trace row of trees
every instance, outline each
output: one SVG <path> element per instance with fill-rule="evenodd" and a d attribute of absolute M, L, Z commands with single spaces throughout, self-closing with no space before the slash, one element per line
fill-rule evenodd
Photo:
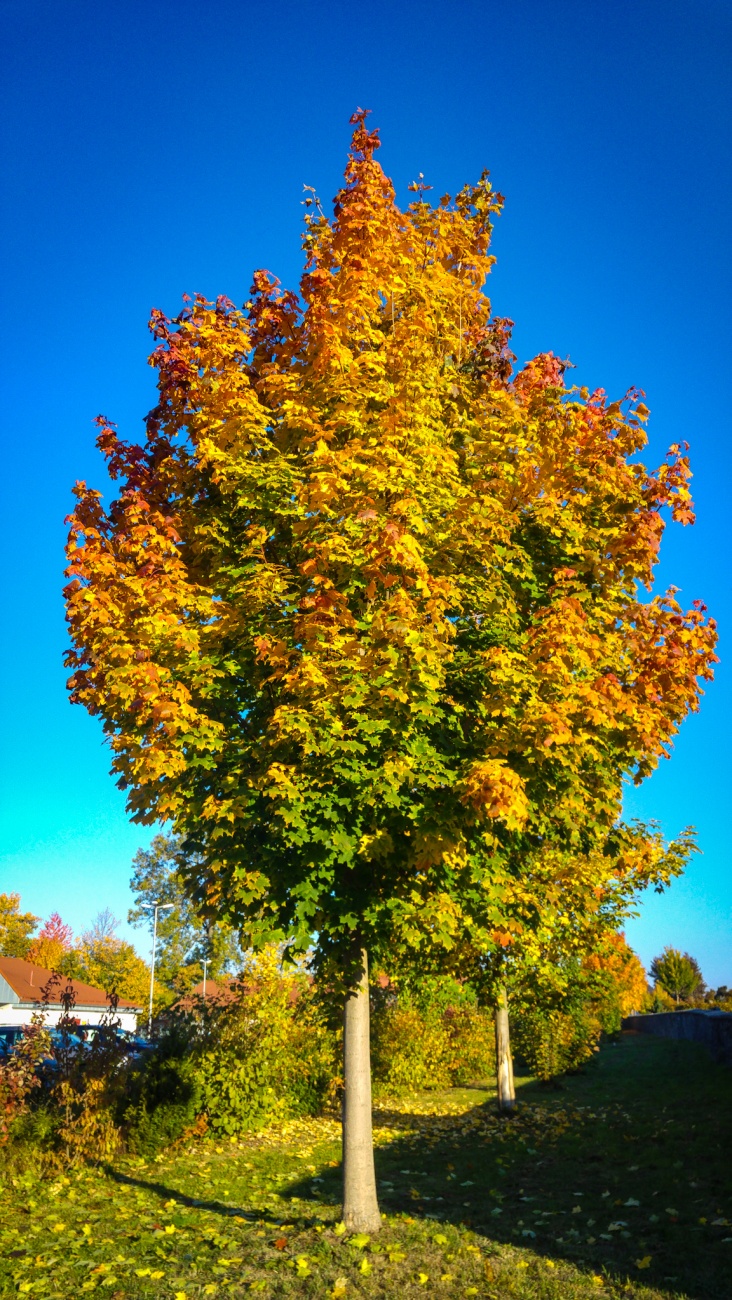
<path fill-rule="evenodd" d="M 542 979 L 536 967 L 521 969 L 514 963 L 510 989 L 513 1013 L 527 1025 L 533 1016 L 544 1022 L 552 1013 L 567 1014 L 572 1007 L 592 1005 L 595 1026 L 609 1032 L 630 1012 L 669 1009 L 676 1005 L 729 1007 L 732 1003 L 732 991 L 726 986 L 708 990 L 696 958 L 669 945 L 651 962 L 652 993 L 642 964 L 619 933 L 604 926 L 596 931 L 596 943 L 581 956 L 545 965 Z M 246 960 L 235 934 L 199 918 L 185 892 L 180 864 L 182 846 L 175 838 L 158 835 L 149 849 L 135 854 L 131 884 L 135 902 L 127 917 L 132 924 L 149 927 L 152 904 L 157 901 L 172 905 L 159 917 L 156 965 L 155 1006 L 159 1012 L 200 983 L 205 968 L 208 979 L 221 983 L 239 974 Z M 21 911 L 19 894 L 0 894 L 0 955 L 21 957 L 135 1001 L 147 1000 L 150 969 L 131 945 L 116 934 L 119 923 L 106 908 L 76 940 L 58 913 L 53 913 L 39 929 L 40 917 Z M 391 988 L 400 974 L 392 968 L 388 973 Z M 414 986 L 414 975 L 407 974 L 405 988 Z M 518 1037 L 525 1047 L 526 1028 Z M 454 980 L 444 987 L 459 987 Z"/>
<path fill-rule="evenodd" d="M 134 946 L 117 935 L 119 922 L 108 909 L 101 911 L 87 930 L 75 939 L 70 926 L 55 912 L 41 925 L 40 918 L 29 912 L 21 912 L 19 894 L 0 894 L 0 955 L 22 957 L 42 967 L 77 979 L 104 990 L 113 990 L 121 996 L 138 1003 L 145 1003 L 149 988 L 149 967 L 136 952 Z"/>
<path fill-rule="evenodd" d="M 673 446 L 657 470 L 638 461 L 649 411 L 637 391 L 617 400 L 566 384 L 567 365 L 548 352 L 515 370 L 508 321 L 494 317 L 482 287 L 491 268 L 491 221 L 503 203 L 487 177 L 432 205 L 420 180 L 405 211 L 375 157 L 380 140 L 358 111 L 345 178 L 329 219 L 315 196 L 306 200 L 305 267 L 298 294 L 258 271 L 246 306 L 195 296 L 175 319 L 152 313 L 159 395 L 142 444 L 127 442 L 100 416 L 98 444 L 120 493 L 106 508 L 98 491 L 79 482 L 70 527 L 67 602 L 71 699 L 101 718 L 131 816 L 141 823 L 168 822 L 182 839 L 184 887 L 200 915 L 240 933 L 246 946 L 286 942 L 292 956 L 312 950 L 317 975 L 345 1008 L 344 1219 L 354 1231 L 379 1231 L 370 1131 L 368 965 L 460 970 L 498 1014 L 502 1097 L 510 1103 L 510 1063 L 505 1048 L 505 990 L 517 971 L 563 972 L 603 929 L 614 928 L 643 886 L 663 887 L 684 866 L 692 837 L 665 846 L 655 828 L 620 824 L 623 783 L 651 773 L 712 674 L 716 633 L 700 602 L 684 611 L 673 588 L 648 599 L 667 512 L 682 524 L 693 521 L 686 446 Z"/>
<path fill-rule="evenodd" d="M 180 845 L 173 837 L 156 836 L 149 850 L 141 850 L 135 855 L 131 885 L 135 902 L 127 917 L 133 925 L 150 930 L 152 923 L 152 903 L 168 904 L 158 915 L 154 1001 L 155 1009 L 160 1012 L 202 980 L 205 968 L 208 978 L 219 981 L 240 971 L 244 958 L 234 933 L 199 918 L 184 892 L 178 866 Z M 120 924 L 108 908 L 100 912 L 87 930 L 75 938 L 71 928 L 56 911 L 43 924 L 38 916 L 21 910 L 20 894 L 0 894 L 0 955 L 22 957 L 46 969 L 59 972 L 145 1005 L 149 996 L 150 966 L 139 955 L 133 945 L 116 934 Z"/>
<path fill-rule="evenodd" d="M 654 958 L 650 967 L 650 975 L 653 980 L 656 996 L 654 1009 L 664 1009 L 663 994 L 668 1006 L 684 1004 L 688 1006 L 715 1006 L 732 1011 L 732 989 L 725 985 L 708 989 L 697 960 L 691 954 L 667 945 L 661 954 Z"/>
<path fill-rule="evenodd" d="M 126 919 L 137 928 L 151 930 L 153 904 L 166 905 L 158 913 L 154 997 L 155 1010 L 161 1011 L 202 980 L 204 969 L 208 978 L 218 982 L 239 972 L 245 958 L 233 930 L 200 918 L 185 891 L 181 869 L 181 843 L 174 837 L 157 835 L 148 850 L 141 850 L 134 856 L 131 886 L 134 903 Z M 70 976 L 134 1001 L 146 1003 L 149 993 L 150 967 L 139 955 L 134 946 L 116 934 L 120 924 L 108 908 L 100 912 L 87 930 L 75 938 L 71 929 L 56 911 L 42 924 L 39 916 L 21 910 L 20 894 L 0 894 L 0 955 L 23 957 L 43 967 Z"/>

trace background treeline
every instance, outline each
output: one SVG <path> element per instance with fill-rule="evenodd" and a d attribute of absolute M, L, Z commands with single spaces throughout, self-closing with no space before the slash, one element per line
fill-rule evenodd
<path fill-rule="evenodd" d="M 120 1146 L 146 1157 L 193 1131 L 231 1136 L 338 1104 L 340 1089 L 341 1025 L 333 1020 L 331 991 L 317 985 L 302 965 L 288 965 L 280 948 L 245 957 L 240 977 L 223 985 L 206 999 L 188 994 L 159 1015 L 156 1048 L 131 1060 L 121 1054 L 110 1030 L 108 1049 L 81 1051 L 50 1042 L 48 1033 L 37 1024 L 13 1059 L 0 1068 L 0 1099 L 6 1119 L 6 1146 L 51 1161 L 107 1157 Z M 371 993 L 374 1076 L 378 1103 L 418 1092 L 490 1080 L 495 1070 L 492 1010 L 481 1006 L 472 988 L 452 977 L 375 972 Z M 518 1055 L 527 1069 L 546 1080 L 583 1065 L 593 1054 L 603 1033 L 612 1033 L 647 990 L 642 967 L 621 936 L 614 934 L 602 952 L 574 965 L 552 986 L 539 986 L 533 976 L 511 988 L 512 1019 Z M 67 1005 L 67 1028 L 73 1036 L 73 998 Z M 57 1057 L 49 1075 L 48 1060 Z"/>
<path fill-rule="evenodd" d="M 221 926 L 213 926 L 198 917 L 185 894 L 179 873 L 180 846 L 175 837 L 156 836 L 149 850 L 140 850 L 134 858 L 131 885 L 134 902 L 127 919 L 134 926 L 151 933 L 154 903 L 165 905 L 158 913 L 155 975 L 154 1008 L 158 1014 L 202 980 L 205 961 L 208 980 L 218 981 L 230 977 L 242 968 L 244 957 L 234 933 Z M 120 924 L 108 908 L 99 913 L 88 929 L 75 939 L 70 928 L 56 911 L 42 925 L 40 917 L 22 910 L 19 893 L 0 894 L 0 956 L 22 957 L 40 966 L 83 981 L 137 1003 L 147 1005 L 151 970 L 132 944 L 116 935 Z"/>
<path fill-rule="evenodd" d="M 0 1105 L 6 1149 L 32 1151 L 52 1160 L 105 1155 L 121 1145 L 147 1155 L 194 1130 L 232 1135 L 337 1104 L 341 1087 L 341 1024 L 333 1019 L 334 991 L 312 980 L 306 962 L 288 963 L 286 949 L 271 947 L 256 955 L 241 951 L 235 932 L 200 919 L 184 892 L 180 867 L 182 848 L 176 838 L 159 836 L 133 859 L 131 924 L 150 929 L 153 903 L 169 905 L 158 914 L 154 1050 L 126 1059 L 111 1028 L 99 1050 L 73 1051 L 36 1024 L 20 1049 L 0 1065 Z M 732 997 L 727 989 L 707 990 L 697 961 L 669 946 L 651 963 L 652 990 L 640 961 L 617 930 L 599 930 L 587 952 L 572 952 L 555 961 L 506 959 L 504 968 L 516 1065 L 547 1083 L 591 1060 L 603 1036 L 615 1034 L 629 1013 L 715 1005 L 732 1011 Z M 489 1080 L 495 1076 L 494 1007 L 481 1002 L 480 987 L 462 976 L 459 960 L 453 974 L 426 973 L 417 967 L 372 971 L 371 999 L 373 1075 L 377 1101 Z M 115 996 L 147 1003 L 150 966 L 116 932 L 119 924 L 107 909 L 77 939 L 56 912 L 46 922 L 22 909 L 19 894 L 0 894 L 0 955 L 17 956 L 109 991 L 113 1011 Z M 66 1029 L 73 1034 L 73 998 L 67 1002 Z M 200 996 L 204 968 L 207 974 L 207 998 Z"/>

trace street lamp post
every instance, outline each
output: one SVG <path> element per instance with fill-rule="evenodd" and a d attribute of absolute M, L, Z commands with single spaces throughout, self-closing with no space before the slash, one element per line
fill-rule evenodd
<path fill-rule="evenodd" d="M 149 909 L 151 906 L 154 910 L 154 919 L 152 949 L 150 986 L 149 1003 L 148 1028 L 148 1040 L 151 1036 L 151 1032 L 154 990 L 154 976 L 156 953 L 157 921 L 158 911 L 167 910 L 173 908 L 174 904 L 162 904 L 156 903 L 146 905 Z"/>

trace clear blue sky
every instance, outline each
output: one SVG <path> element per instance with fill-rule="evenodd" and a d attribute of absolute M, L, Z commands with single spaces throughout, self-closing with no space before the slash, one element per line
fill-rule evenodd
<path fill-rule="evenodd" d="M 45 915 L 55 908 L 79 930 L 104 905 L 126 914 L 130 858 L 150 833 L 128 824 L 95 721 L 65 700 L 61 590 L 63 520 L 77 476 L 106 487 L 91 420 L 101 410 L 135 437 L 154 398 L 146 322 L 152 305 L 174 313 L 185 290 L 245 300 L 253 268 L 265 266 L 291 284 L 298 278 L 302 185 L 313 184 L 325 200 L 339 187 L 353 108 L 370 106 L 385 143 L 380 156 L 404 200 L 407 183 L 423 172 L 438 194 L 458 188 L 488 165 L 507 202 L 495 236 L 494 308 L 516 320 L 515 345 L 521 361 L 543 349 L 573 357 L 578 381 L 620 396 L 631 384 L 645 388 L 652 413 L 650 458 L 660 459 L 668 443 L 686 437 L 692 445 L 698 524 L 666 532 L 661 578 L 706 601 L 720 622 L 722 665 L 698 716 L 686 723 L 671 762 L 627 800 L 630 814 L 658 818 L 669 835 L 693 822 L 703 853 L 670 892 L 647 902 L 628 934 L 645 962 L 667 942 L 693 952 L 710 983 L 732 982 L 729 759 L 730 681 L 725 651 L 730 609 L 730 301 L 732 7 L 724 0 L 517 0 L 381 2 L 199 0 L 4 0 L 0 7 L 3 205 L 1 222 L 3 521 L 7 557 L 3 573 L 1 839 L 0 890 L 20 889 L 25 905 Z"/>

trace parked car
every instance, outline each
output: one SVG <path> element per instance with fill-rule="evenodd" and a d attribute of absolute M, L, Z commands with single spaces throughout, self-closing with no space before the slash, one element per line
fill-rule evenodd
<path fill-rule="evenodd" d="M 0 1060 L 7 1057 L 12 1050 L 20 1041 L 24 1035 L 26 1028 L 25 1026 L 11 1025 L 0 1025 Z"/>
<path fill-rule="evenodd" d="M 7 1062 L 29 1031 L 29 1025 L 19 1025 L 6 1026 L 0 1025 L 0 1064 Z M 36 1061 L 34 1072 L 44 1085 L 52 1084 L 57 1072 L 57 1063 L 54 1057 L 52 1047 L 51 1054 L 43 1054 Z"/>
<path fill-rule="evenodd" d="M 154 1044 L 118 1026 L 92 1025 L 84 1025 L 73 1031 L 87 1050 L 93 1051 L 96 1047 L 111 1048 L 113 1055 L 118 1054 L 121 1062 L 125 1060 L 137 1062 L 148 1052 L 154 1051 Z"/>

